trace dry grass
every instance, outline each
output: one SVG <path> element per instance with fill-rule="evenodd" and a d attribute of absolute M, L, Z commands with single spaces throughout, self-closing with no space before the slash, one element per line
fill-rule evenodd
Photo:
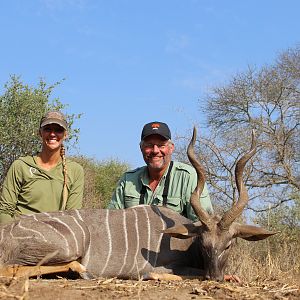
<path fill-rule="evenodd" d="M 235 274 L 241 277 L 246 282 L 270 280 L 283 280 L 290 283 L 299 283 L 300 275 L 300 243 L 299 239 L 291 241 L 289 238 L 283 235 L 276 235 L 265 240 L 256 242 L 250 242 L 242 240 L 238 240 L 232 251 L 228 264 L 227 273 Z"/>

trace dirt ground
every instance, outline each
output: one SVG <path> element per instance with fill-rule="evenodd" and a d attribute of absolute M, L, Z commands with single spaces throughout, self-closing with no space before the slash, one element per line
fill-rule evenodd
<path fill-rule="evenodd" d="M 276 281 L 245 283 L 240 284 L 236 283 L 222 283 L 211 281 L 188 280 L 180 281 L 137 281 L 113 279 L 106 279 L 84 280 L 80 279 L 74 280 L 60 278 L 60 279 L 25 279 L 3 278 L 0 278 L 0 299 L 41 299 L 45 300 L 62 299 L 66 300 L 89 299 L 152 299 L 156 300 L 163 299 L 185 300 L 192 299 L 277 299 L 300 299 L 300 284 L 288 284 Z"/>

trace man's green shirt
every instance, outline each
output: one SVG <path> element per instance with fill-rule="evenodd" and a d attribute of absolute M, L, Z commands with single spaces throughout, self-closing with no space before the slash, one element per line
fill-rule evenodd
<path fill-rule="evenodd" d="M 149 185 L 149 179 L 147 167 L 146 166 L 124 173 L 119 182 L 108 208 L 113 209 L 121 209 L 139 205 L 141 194 L 144 185 L 145 194 L 143 203 L 151 205 L 163 205 L 163 193 L 166 177 L 168 170 L 167 170 L 153 193 Z M 190 204 L 190 197 L 196 186 L 197 182 L 197 175 L 195 169 L 189 165 L 179 162 L 173 162 L 173 166 L 170 175 L 170 179 L 166 206 L 196 222 L 197 218 Z M 199 200 L 203 208 L 210 213 L 214 211 L 213 210 L 208 191 L 206 184 Z"/>
<path fill-rule="evenodd" d="M 3 184 L 2 193 L 0 200 L 0 223 L 6 223 L 11 221 L 19 215 L 26 214 L 30 214 L 40 212 L 49 212 L 61 210 L 63 201 L 63 167 L 61 162 L 51 170 L 47 171 L 39 167 L 36 162 L 36 156 L 21 157 L 13 162 L 8 172 Z M 66 209 L 77 209 L 82 207 L 82 203 L 84 180 L 84 175 L 83 168 L 76 162 L 67 159 L 66 163 L 67 169 L 67 182 L 68 196 L 66 205 Z"/>

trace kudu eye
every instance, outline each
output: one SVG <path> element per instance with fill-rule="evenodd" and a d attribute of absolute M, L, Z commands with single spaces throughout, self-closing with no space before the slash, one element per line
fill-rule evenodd
<path fill-rule="evenodd" d="M 227 245 L 225 249 L 223 250 L 228 250 L 231 246 L 232 242 L 231 244 L 231 240 Z"/>
<path fill-rule="evenodd" d="M 232 245 L 231 241 L 230 241 L 221 253 L 218 257 L 220 259 L 224 254 L 231 246 Z"/>

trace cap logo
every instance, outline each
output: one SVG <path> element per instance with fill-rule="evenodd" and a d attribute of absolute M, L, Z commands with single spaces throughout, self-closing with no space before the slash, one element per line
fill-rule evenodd
<path fill-rule="evenodd" d="M 153 123 L 151 126 L 153 130 L 158 130 L 160 126 L 160 124 L 158 123 Z"/>

